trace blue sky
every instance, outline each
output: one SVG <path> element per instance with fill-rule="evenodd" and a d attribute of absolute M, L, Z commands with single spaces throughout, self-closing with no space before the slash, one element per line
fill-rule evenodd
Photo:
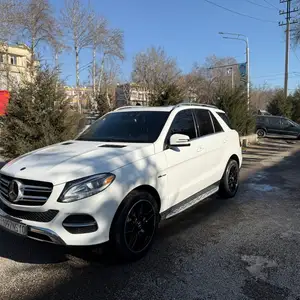
<path fill-rule="evenodd" d="M 149 1 L 137 0 L 81 0 L 87 5 L 89 1 L 96 11 L 108 19 L 111 27 L 121 28 L 124 32 L 126 61 L 121 65 L 124 80 L 129 79 L 132 68 L 132 60 L 135 54 L 146 49 L 151 46 L 162 46 L 169 55 L 176 58 L 179 66 L 184 73 L 189 72 L 194 62 L 203 63 L 206 57 L 214 54 L 218 56 L 235 56 L 239 62 L 245 62 L 245 47 L 243 42 L 223 39 L 218 33 L 219 31 L 240 33 L 248 36 L 250 45 L 250 68 L 251 80 L 254 85 L 261 85 L 266 83 L 272 86 L 283 86 L 284 74 L 285 35 L 283 27 L 278 27 L 278 21 L 283 21 L 283 16 L 279 16 L 279 12 L 263 0 L 210 0 L 210 1 L 247 15 L 274 22 L 262 22 L 234 14 L 212 5 L 202 0 L 153 0 Z M 294 89 L 300 82 L 300 76 L 292 72 L 300 72 L 300 48 L 290 52 L 290 74 L 289 89 Z M 60 59 L 64 76 L 69 84 L 75 84 L 75 68 L 73 55 L 65 52 Z M 91 60 L 89 51 L 84 51 L 80 57 L 82 66 Z M 281 9 L 286 8 L 277 0 L 268 0 L 266 1 Z M 63 0 L 51 0 L 58 12 L 62 5 Z M 86 79 L 87 73 L 82 71 L 81 80 Z M 268 8 L 260 7 L 249 2 L 260 4 Z"/>

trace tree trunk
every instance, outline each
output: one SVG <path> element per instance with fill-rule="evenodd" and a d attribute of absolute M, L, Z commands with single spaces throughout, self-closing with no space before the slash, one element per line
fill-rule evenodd
<path fill-rule="evenodd" d="M 101 85 L 104 69 L 104 65 L 105 55 L 104 53 L 101 63 L 100 72 L 98 86 L 98 93 L 100 93 L 101 89 Z"/>
<path fill-rule="evenodd" d="M 35 37 L 32 37 L 31 42 L 31 50 L 30 67 L 30 77 L 31 83 L 34 77 L 34 64 L 35 56 L 34 58 L 35 52 L 35 47 L 34 49 L 35 41 Z"/>
<path fill-rule="evenodd" d="M 9 48 L 8 43 L 5 48 L 5 62 L 6 78 L 6 88 L 9 92 L 10 84 L 10 75 L 9 71 L 10 71 L 9 63 L 8 48 L 8 46 Z"/>
<path fill-rule="evenodd" d="M 97 97 L 96 96 L 96 49 L 94 46 L 93 51 L 93 68 L 92 73 L 93 89 L 93 98 Z"/>
<path fill-rule="evenodd" d="M 75 46 L 75 51 L 76 67 L 76 87 L 78 107 L 78 110 L 81 114 L 81 105 L 80 100 L 79 89 L 78 91 L 80 85 L 79 68 L 79 51 L 77 46 Z"/>

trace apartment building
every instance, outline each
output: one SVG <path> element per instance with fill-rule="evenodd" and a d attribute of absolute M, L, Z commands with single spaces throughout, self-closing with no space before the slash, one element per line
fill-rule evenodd
<path fill-rule="evenodd" d="M 92 96 L 93 92 L 92 87 L 87 87 L 83 86 L 78 88 L 70 86 L 65 86 L 65 90 L 66 94 L 71 106 L 76 109 L 78 109 L 80 105 L 80 109 L 84 110 L 88 108 L 92 103 Z"/>
<path fill-rule="evenodd" d="M 11 86 L 18 85 L 24 80 L 30 80 L 30 75 L 31 53 L 30 48 L 24 44 L 8 45 L 9 44 L 0 43 L 0 90 L 10 90 Z M 34 65 L 38 65 L 38 61 L 35 61 Z"/>
<path fill-rule="evenodd" d="M 116 103 L 117 107 L 129 105 L 141 105 L 145 106 L 149 105 L 150 97 L 150 92 L 144 88 L 137 84 L 133 83 L 127 83 L 125 84 L 119 84 L 116 88 L 115 95 Z"/>

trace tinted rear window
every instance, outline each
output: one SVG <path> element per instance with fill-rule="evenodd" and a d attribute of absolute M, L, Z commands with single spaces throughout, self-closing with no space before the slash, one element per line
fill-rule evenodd
<path fill-rule="evenodd" d="M 210 114 L 208 110 L 200 109 L 196 109 L 195 111 L 195 115 L 199 126 L 200 136 L 204 136 L 206 135 L 213 134 L 214 132 L 214 128 L 211 119 Z"/>
<path fill-rule="evenodd" d="M 221 112 L 216 113 L 219 115 L 228 126 L 228 127 L 232 128 L 231 127 L 230 121 L 228 117 L 225 113 Z"/>

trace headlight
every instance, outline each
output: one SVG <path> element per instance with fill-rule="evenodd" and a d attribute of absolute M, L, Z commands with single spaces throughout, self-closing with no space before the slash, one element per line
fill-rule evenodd
<path fill-rule="evenodd" d="M 115 175 L 108 173 L 104 174 L 100 174 L 87 177 L 67 183 L 64 190 L 61 195 L 58 201 L 66 203 L 72 202 L 86 198 L 96 194 L 102 191 L 108 187 L 115 179 Z"/>

